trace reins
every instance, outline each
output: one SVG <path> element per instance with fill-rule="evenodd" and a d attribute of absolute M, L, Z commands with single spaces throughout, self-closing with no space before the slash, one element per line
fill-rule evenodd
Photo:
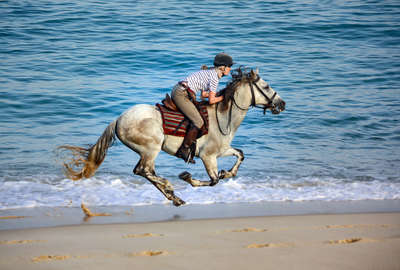
<path fill-rule="evenodd" d="M 222 135 L 223 134 L 225 136 L 229 134 L 230 134 L 231 130 L 231 126 L 232 114 L 233 103 L 231 103 L 229 110 L 229 114 L 227 126 L 228 127 L 226 128 L 230 130 L 226 133 L 222 130 L 221 125 L 219 121 L 218 114 L 218 107 L 220 103 L 217 103 L 216 108 L 216 118 L 219 129 Z M 238 108 L 242 110 L 248 110 L 248 107 L 247 109 L 243 109 L 237 105 L 233 97 L 232 99 L 233 101 Z"/>

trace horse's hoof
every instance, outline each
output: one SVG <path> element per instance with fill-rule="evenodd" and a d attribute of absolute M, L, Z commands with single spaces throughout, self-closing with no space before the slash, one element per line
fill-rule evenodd
<path fill-rule="evenodd" d="M 179 173 L 179 177 L 180 179 L 185 181 L 191 178 L 191 174 L 189 172 L 185 171 L 183 172 L 180 174 Z"/>
<path fill-rule="evenodd" d="M 224 170 L 220 170 L 222 171 L 219 171 L 218 175 L 219 179 L 224 179 L 227 172 Z"/>
<path fill-rule="evenodd" d="M 185 204 L 186 204 L 186 202 L 179 198 L 177 198 L 173 200 L 173 205 L 177 207 L 181 206 Z"/>
<path fill-rule="evenodd" d="M 210 185 L 210 186 L 214 186 L 219 183 L 219 179 L 212 179 Z"/>

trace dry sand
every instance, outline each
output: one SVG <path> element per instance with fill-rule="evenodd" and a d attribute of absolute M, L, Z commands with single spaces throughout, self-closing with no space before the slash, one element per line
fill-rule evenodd
<path fill-rule="evenodd" d="M 136 269 L 280 269 L 400 269 L 400 213 L 380 213 L 374 214 L 325 215 L 261 217 L 202 220 L 177 221 L 131 224 L 85 225 L 17 230 L 0 230 L 0 269 Z"/>

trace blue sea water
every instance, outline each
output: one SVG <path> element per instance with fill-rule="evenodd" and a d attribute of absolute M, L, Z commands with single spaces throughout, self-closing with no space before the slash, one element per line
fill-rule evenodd
<path fill-rule="evenodd" d="M 238 131 L 232 145 L 243 150 L 246 157 L 236 178 L 224 181 L 215 187 L 193 188 L 178 179 L 177 175 L 187 169 L 197 178 L 206 180 L 207 175 L 200 161 L 190 166 L 162 152 L 157 159 L 156 172 L 171 181 L 179 197 L 192 204 L 199 204 L 282 201 L 400 200 L 400 3 L 396 1 L 258 1 L 123 1 L 12 1 L 2 0 L 0 8 L 0 209 L 42 206 L 76 206 L 83 202 L 92 205 L 137 205 L 166 203 L 165 198 L 145 179 L 131 173 L 139 157 L 120 143 L 112 147 L 95 177 L 75 183 L 64 176 L 54 150 L 61 144 L 85 146 L 94 143 L 108 124 L 131 106 L 142 103 L 153 104 L 160 101 L 175 83 L 204 64 L 211 65 L 214 55 L 222 51 L 231 54 L 238 65 L 259 69 L 261 74 L 287 103 L 287 109 L 279 115 L 264 114 L 258 109 L 251 109 Z M 234 162 L 233 158 L 219 159 L 219 169 L 229 169 Z M 221 81 L 221 89 L 228 79 Z"/>

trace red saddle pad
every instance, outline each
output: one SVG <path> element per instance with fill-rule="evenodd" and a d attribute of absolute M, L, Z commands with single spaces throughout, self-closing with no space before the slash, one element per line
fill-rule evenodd
<path fill-rule="evenodd" d="M 177 136 L 184 137 L 189 123 L 188 119 L 180 112 L 170 110 L 163 105 L 157 103 L 156 105 L 159 109 L 161 113 L 163 121 L 163 126 L 164 134 Z M 208 134 L 208 115 L 207 106 L 201 103 L 200 108 L 200 112 L 206 125 L 207 131 L 203 135 Z"/>

